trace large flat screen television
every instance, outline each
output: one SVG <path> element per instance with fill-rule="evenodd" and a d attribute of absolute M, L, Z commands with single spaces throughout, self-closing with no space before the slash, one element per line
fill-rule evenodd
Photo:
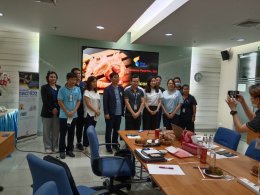
<path fill-rule="evenodd" d="M 84 46 L 82 49 L 82 73 L 83 81 L 87 80 L 89 76 L 93 75 L 93 76 L 97 77 L 97 85 L 99 93 L 103 93 L 104 88 L 111 84 L 109 76 L 112 72 L 118 73 L 120 79 L 119 84 L 124 87 L 128 86 L 130 83 L 130 79 L 132 74 L 137 74 L 140 78 L 140 85 L 144 87 L 146 85 L 146 81 L 148 77 L 159 74 L 158 73 L 159 52 L 134 51 L 130 50 L 109 49 L 107 48 L 96 48 Z"/>

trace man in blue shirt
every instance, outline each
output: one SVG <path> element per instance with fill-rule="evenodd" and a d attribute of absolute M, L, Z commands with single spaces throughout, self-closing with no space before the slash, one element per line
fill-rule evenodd
<path fill-rule="evenodd" d="M 64 87 L 61 87 L 58 93 L 58 103 L 60 107 L 60 112 L 59 116 L 60 120 L 60 133 L 59 146 L 60 158 L 63 159 L 65 158 L 65 150 L 67 155 L 71 157 L 75 157 L 74 153 L 73 152 L 73 143 L 75 131 L 76 120 L 78 115 L 77 116 L 77 111 L 80 105 L 81 99 L 81 93 L 79 87 L 75 87 L 77 80 L 77 75 L 73 73 L 68 73 L 67 76 L 67 82 Z M 67 141 L 67 147 L 65 140 L 67 132 L 68 132 Z"/>
<path fill-rule="evenodd" d="M 112 72 L 110 75 L 110 80 L 113 83 L 104 89 L 103 99 L 104 113 L 105 117 L 106 127 L 105 139 L 106 143 L 111 143 L 111 133 L 113 129 L 112 138 L 112 143 L 118 143 L 118 131 L 120 127 L 121 120 L 121 116 L 123 116 L 124 105 L 123 96 L 123 89 L 122 87 L 118 85 L 119 81 L 119 77 L 118 73 Z M 112 153 L 111 145 L 106 145 L 107 152 Z M 113 145 L 113 148 L 117 150 L 119 148 L 115 145 Z"/>

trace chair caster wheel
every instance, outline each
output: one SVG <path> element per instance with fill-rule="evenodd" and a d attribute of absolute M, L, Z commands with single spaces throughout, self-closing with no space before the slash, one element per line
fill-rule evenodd
<path fill-rule="evenodd" d="M 127 185 L 126 189 L 128 190 L 126 191 L 130 191 L 131 189 L 131 184 Z"/>
<path fill-rule="evenodd" d="M 103 182 L 103 186 L 107 187 L 108 186 L 110 185 L 109 179 L 108 181 L 107 179 Z"/>

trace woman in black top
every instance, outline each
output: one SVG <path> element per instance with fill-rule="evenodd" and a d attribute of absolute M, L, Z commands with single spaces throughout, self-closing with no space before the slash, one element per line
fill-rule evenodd
<path fill-rule="evenodd" d="M 256 84 L 249 87 L 249 91 L 251 103 L 252 103 L 253 107 L 257 109 L 255 113 L 250 109 L 245 101 L 244 97 L 242 95 L 238 94 L 236 99 L 234 98 L 227 97 L 226 102 L 230 108 L 231 110 L 230 114 L 232 115 L 235 127 L 235 129 L 239 132 L 245 132 L 249 131 L 260 132 L 260 84 Z M 245 113 L 249 120 L 249 122 L 242 124 L 237 114 L 237 104 L 239 101 Z"/>
<path fill-rule="evenodd" d="M 196 109 L 197 103 L 195 97 L 189 94 L 189 85 L 184 84 L 182 90 L 183 88 L 183 93 L 182 98 L 183 96 L 183 101 L 181 109 L 180 120 L 180 126 L 184 129 L 190 130 L 190 131 L 194 132 L 194 124 L 196 116 Z"/>
<path fill-rule="evenodd" d="M 42 86 L 41 87 L 41 92 L 42 102 L 43 102 L 41 114 L 43 126 L 43 141 L 46 153 L 57 152 L 59 151 L 58 147 L 59 131 L 59 120 L 58 116 L 59 112 L 59 107 L 57 101 L 58 89 L 59 91 L 60 86 L 56 84 L 57 78 L 58 80 L 58 76 L 55 72 L 51 71 L 48 71 L 46 78 L 47 84 Z"/>

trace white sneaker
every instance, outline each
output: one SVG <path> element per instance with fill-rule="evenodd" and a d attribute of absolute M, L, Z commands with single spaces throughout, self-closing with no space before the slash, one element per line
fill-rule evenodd
<path fill-rule="evenodd" d="M 48 154 L 51 154 L 52 152 L 52 150 L 51 149 L 47 149 L 44 151 Z"/>
<path fill-rule="evenodd" d="M 85 154 L 89 154 L 89 150 L 88 147 L 84 147 L 83 153 Z"/>

